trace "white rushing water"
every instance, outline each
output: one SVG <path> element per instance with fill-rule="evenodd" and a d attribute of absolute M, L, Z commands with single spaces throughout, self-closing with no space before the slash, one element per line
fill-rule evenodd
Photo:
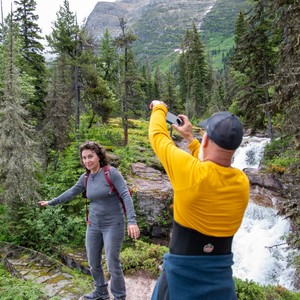
<path fill-rule="evenodd" d="M 290 229 L 290 221 L 278 215 L 275 209 L 263 207 L 252 203 L 250 199 L 242 224 L 234 238 L 233 245 L 234 260 L 233 275 L 238 278 L 245 280 L 251 280 L 262 285 L 280 285 L 290 290 L 294 290 L 293 282 L 295 277 L 295 270 L 289 266 L 289 255 L 292 251 L 287 249 L 287 246 L 281 238 L 288 233 Z M 233 164 L 236 168 L 243 169 L 247 167 L 257 168 L 262 157 L 264 149 L 270 139 L 251 137 L 249 138 L 244 138 L 243 142 L 240 148 L 236 153 Z"/>
<path fill-rule="evenodd" d="M 248 137 L 244 137 L 241 145 L 237 150 L 234 156 L 234 159 L 232 165 L 233 166 L 242 170 L 245 168 L 258 168 L 258 167 L 263 155 L 265 146 L 270 142 L 270 139 L 268 138 Z"/>

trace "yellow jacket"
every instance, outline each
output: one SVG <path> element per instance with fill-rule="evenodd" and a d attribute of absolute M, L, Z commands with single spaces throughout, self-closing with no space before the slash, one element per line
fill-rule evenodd
<path fill-rule="evenodd" d="M 174 220 L 181 225 L 190 228 L 194 229 L 206 235 L 218 237 L 226 237 L 233 236 L 241 225 L 242 219 L 248 202 L 249 194 L 249 181 L 247 177 L 241 170 L 231 167 L 224 167 L 216 164 L 210 161 L 202 162 L 197 157 L 200 146 L 199 140 L 195 139 L 188 147 L 192 154 L 178 148 L 171 138 L 167 129 L 166 120 L 167 109 L 164 105 L 160 104 L 154 107 L 150 120 L 149 131 L 149 137 L 151 145 L 155 153 L 161 162 L 171 182 L 174 192 Z"/>

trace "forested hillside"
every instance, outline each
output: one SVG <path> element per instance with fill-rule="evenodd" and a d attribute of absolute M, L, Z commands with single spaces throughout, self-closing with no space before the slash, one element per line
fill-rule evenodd
<path fill-rule="evenodd" d="M 94 38 L 97 42 L 102 36 L 107 28 L 114 37 L 121 33 L 119 17 L 123 17 L 127 23 L 127 28 L 138 37 L 133 44 L 133 48 L 136 58 L 139 63 L 144 63 L 147 61 L 154 67 L 158 64 L 165 69 L 174 63 L 182 46 L 183 37 L 187 29 L 191 29 L 194 22 L 201 31 L 202 37 L 207 50 L 212 54 L 214 67 L 219 68 L 223 67 L 222 59 L 233 46 L 233 41 L 235 22 L 238 13 L 242 10 L 247 11 L 250 6 L 246 0 L 215 0 L 163 1 L 154 0 L 150 1 L 123 1 L 112 3 L 107 3 L 99 2 L 87 19 L 86 29 Z"/>
<path fill-rule="evenodd" d="M 234 36 L 236 21 L 237 17 L 240 12 L 244 12 L 245 14 L 249 14 L 251 10 L 252 5 L 250 1 L 239 0 L 235 1 L 227 0 L 218 0 L 210 11 L 207 13 L 201 26 L 201 36 L 211 58 L 212 64 L 215 69 L 222 70 L 224 67 L 226 59 L 229 53 L 233 49 L 234 43 Z"/>
<path fill-rule="evenodd" d="M 85 213 L 80 196 L 69 204 L 54 210 L 41 210 L 37 205 L 38 200 L 51 199 L 74 184 L 83 170 L 78 158 L 78 147 L 83 141 L 96 139 L 103 145 L 124 173 L 130 175 L 131 164 L 140 160 L 149 165 L 153 163 L 154 157 L 148 141 L 147 124 L 149 117 L 149 104 L 152 99 L 162 99 L 173 113 L 185 113 L 196 128 L 200 121 L 217 111 L 227 110 L 239 116 L 249 134 L 267 136 L 272 140 L 266 151 L 261 167 L 263 171 L 283 180 L 289 191 L 280 212 L 292 221 L 292 230 L 286 240 L 290 248 L 300 250 L 300 195 L 299 191 L 300 151 L 300 46 L 300 7 L 298 1 L 264 0 L 246 1 L 241 1 L 217 0 L 213 10 L 208 12 L 200 31 L 198 20 L 191 18 L 189 22 L 182 22 L 188 13 L 173 1 L 146 1 L 153 10 L 145 10 L 139 5 L 141 19 L 130 29 L 125 17 L 118 18 L 120 32 L 115 36 L 105 29 L 101 40 L 96 42 L 85 28 L 78 26 L 75 13 L 71 11 L 69 1 L 65 0 L 56 15 L 51 32 L 46 39 L 47 45 L 53 54 L 52 61 L 45 61 L 45 52 L 37 20 L 35 0 L 18 0 L 15 11 L 4 18 L 0 31 L 0 179 L 0 240 L 27 247 L 50 254 L 52 248 L 67 244 L 71 247 L 83 246 L 84 236 L 84 225 L 77 212 Z M 299 256 L 292 263 L 300 270 Z M 252 299 L 251 287 L 244 299 Z M 168 56 L 178 47 L 182 49 L 173 56 Z M 176 23 L 183 24 L 188 27 L 176 28 Z M 150 239 L 145 230 L 144 241 Z M 199 1 L 183 1 L 190 4 Z M 171 11 L 166 5 L 174 5 Z M 222 59 L 216 59 L 218 53 Z"/>

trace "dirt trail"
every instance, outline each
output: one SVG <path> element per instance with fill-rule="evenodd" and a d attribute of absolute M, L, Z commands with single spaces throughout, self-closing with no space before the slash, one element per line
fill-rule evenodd
<path fill-rule="evenodd" d="M 127 294 L 126 300 L 150 300 L 151 298 L 152 292 L 154 288 L 156 281 L 145 276 L 126 276 L 125 279 Z"/>
<path fill-rule="evenodd" d="M 126 300 L 150 300 L 151 298 L 152 292 L 155 286 L 157 280 L 156 279 L 152 279 L 149 277 L 143 274 L 139 274 L 137 275 L 127 275 L 125 276 L 125 280 L 127 295 Z M 111 300 L 115 299 L 114 298 L 111 294 L 110 299 Z M 80 297 L 79 300 L 83 300 L 83 297 Z M 110 284 L 110 282 L 107 283 Z"/>

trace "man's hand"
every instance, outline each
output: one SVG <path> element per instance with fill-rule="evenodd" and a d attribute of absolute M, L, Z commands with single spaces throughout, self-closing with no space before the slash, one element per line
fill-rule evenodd
<path fill-rule="evenodd" d="M 163 101 L 157 100 L 152 100 L 152 101 L 149 106 L 150 110 L 152 110 L 156 105 L 161 104 L 165 105 L 167 108 L 167 106 Z"/>
<path fill-rule="evenodd" d="M 172 127 L 189 143 L 190 143 L 195 139 L 192 132 L 192 125 L 187 116 L 181 114 L 177 116 L 183 120 L 183 121 L 182 125 L 179 126 L 175 124 L 172 124 Z"/>

